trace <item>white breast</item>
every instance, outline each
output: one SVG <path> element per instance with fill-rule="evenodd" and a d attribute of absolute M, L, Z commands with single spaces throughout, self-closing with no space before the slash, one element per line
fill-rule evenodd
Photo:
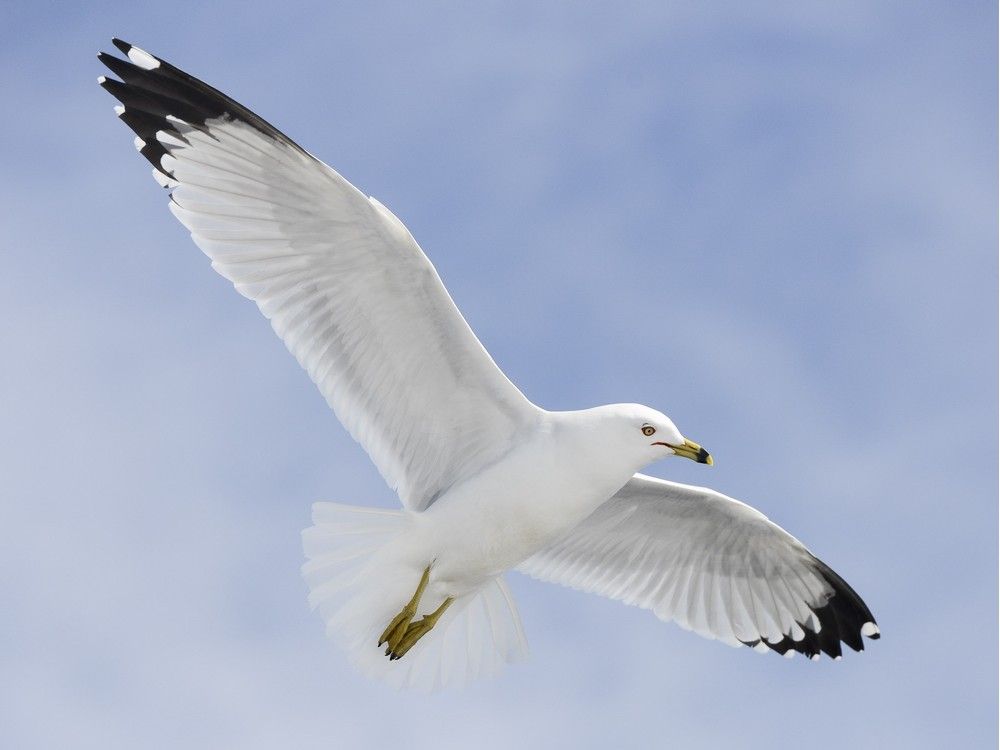
<path fill-rule="evenodd" d="M 434 577 L 443 584 L 452 584 L 457 588 L 477 585 L 519 564 L 583 520 L 627 482 L 632 473 L 631 467 L 608 467 L 564 432 L 545 425 L 533 436 L 500 460 L 475 476 L 451 489 L 420 516 L 418 524 L 428 546 L 442 551 L 434 565 Z"/>

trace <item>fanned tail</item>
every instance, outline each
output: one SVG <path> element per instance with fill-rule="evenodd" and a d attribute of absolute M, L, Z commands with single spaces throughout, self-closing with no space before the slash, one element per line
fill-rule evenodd
<path fill-rule="evenodd" d="M 404 565 L 392 553 L 392 542 L 407 531 L 413 521 L 411 513 L 320 502 L 313 505 L 313 526 L 303 531 L 303 547 L 308 561 L 301 570 L 310 589 L 309 602 L 313 609 L 318 609 L 326 624 L 327 635 L 344 649 L 350 660 L 362 673 L 398 688 L 415 688 L 428 691 L 457 686 L 480 677 L 493 676 L 507 663 L 518 661 L 526 656 L 526 644 L 516 605 L 502 578 L 496 578 L 477 591 L 458 598 L 433 629 L 400 660 L 390 662 L 376 643 L 382 630 L 412 595 L 416 582 L 411 566 Z"/>

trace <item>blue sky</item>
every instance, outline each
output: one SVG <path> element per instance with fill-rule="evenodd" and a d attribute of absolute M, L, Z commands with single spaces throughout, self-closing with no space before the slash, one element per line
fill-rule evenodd
<path fill-rule="evenodd" d="M 19 748 L 196 747 L 553 747 L 995 747 L 997 739 L 997 145 L 996 8 L 991 3 L 476 3 L 89 3 L 67 8 L 16 0 L 0 9 L 2 216 L 0 487 L 0 745 Z M 353 675 L 306 606 L 299 535 L 314 499 L 389 506 L 396 501 L 257 311 L 217 277 L 174 219 L 95 79 L 102 72 L 94 56 L 117 34 L 205 78 L 261 114 L 401 216 L 421 243 L 484 344 L 530 399 L 551 410 L 635 400 L 661 409 L 717 457 L 714 468 L 665 461 L 650 472 L 712 486 L 755 505 L 800 538 L 858 589 L 877 615 L 884 638 L 838 664 L 769 658 L 702 640 L 636 609 L 512 575 L 533 656 L 495 681 L 432 697 L 393 693 Z"/>

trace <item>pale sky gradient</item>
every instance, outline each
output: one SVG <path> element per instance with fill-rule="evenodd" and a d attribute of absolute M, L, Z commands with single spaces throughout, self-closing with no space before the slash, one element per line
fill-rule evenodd
<path fill-rule="evenodd" d="M 0 746 L 14 748 L 453 748 L 616 747 L 993 748 L 997 742 L 997 101 L 995 4 L 986 2 L 546 3 L 215 2 L 45 4 L 18 0 L 0 6 L 0 78 L 6 109 L 0 121 L 0 300 L 0 488 Z M 715 468 L 666 460 L 651 473 L 711 486 L 752 503 L 796 535 L 856 587 L 878 617 L 884 638 L 838 663 L 767 657 L 700 639 L 637 609 L 511 575 L 532 650 L 531 661 L 463 692 L 429 697 L 391 692 L 352 673 L 307 607 L 299 537 L 314 499 L 392 506 L 396 500 L 255 309 L 217 276 L 174 218 L 96 79 L 113 34 L 147 48 L 236 97 L 389 206 L 412 229 L 485 346 L 530 399 L 551 410 L 637 400 L 663 410 L 716 457 Z"/>

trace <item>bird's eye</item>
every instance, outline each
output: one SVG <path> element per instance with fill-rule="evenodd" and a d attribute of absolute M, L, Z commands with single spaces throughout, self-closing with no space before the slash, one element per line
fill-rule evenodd
<path fill-rule="evenodd" d="M 652 435 L 656 432 L 655 428 L 649 425 L 644 425 L 642 428 L 642 433 L 647 437 Z"/>

